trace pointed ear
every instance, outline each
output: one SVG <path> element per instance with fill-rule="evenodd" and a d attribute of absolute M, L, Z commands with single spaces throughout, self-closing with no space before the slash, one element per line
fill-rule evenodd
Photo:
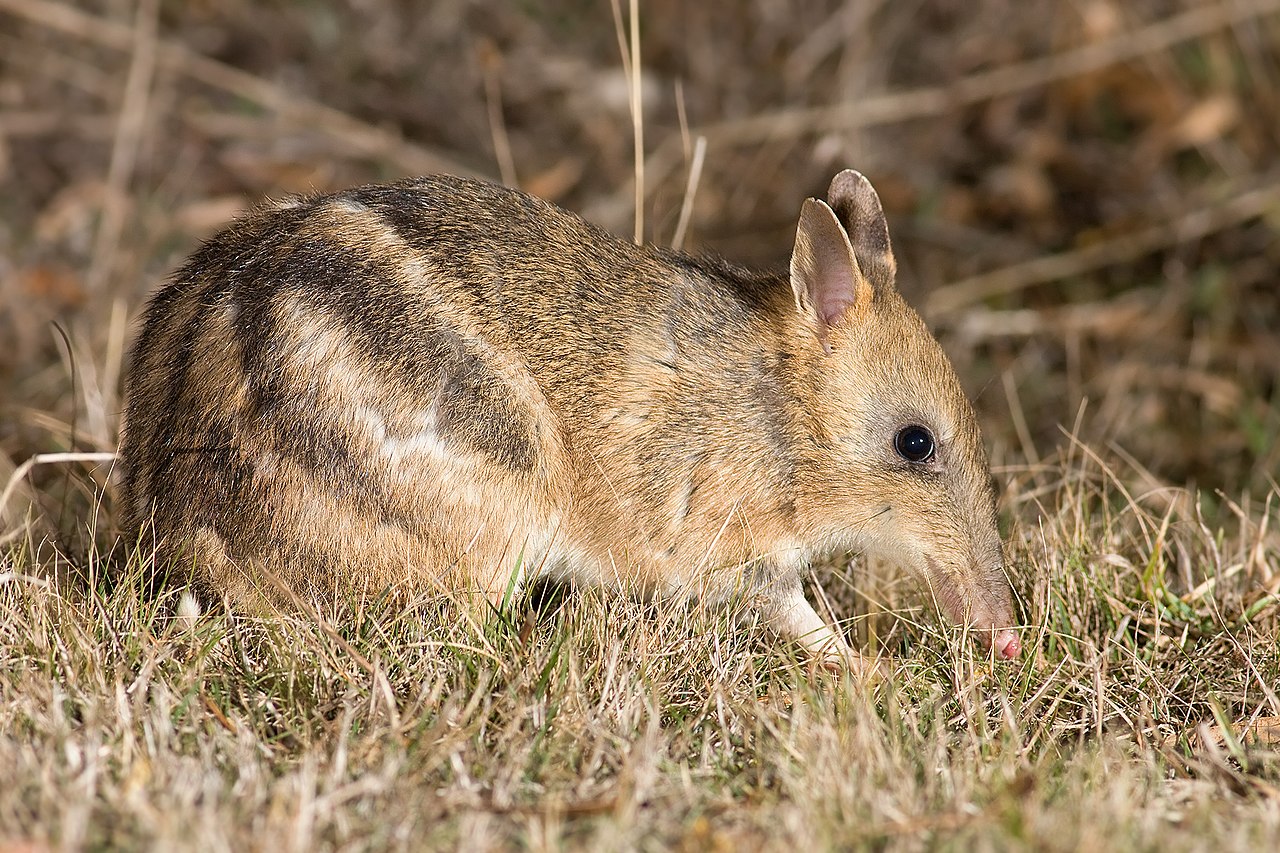
<path fill-rule="evenodd" d="M 850 240 L 831 207 L 819 200 L 807 199 L 802 207 L 791 264 L 791 281 L 798 309 L 815 320 L 819 337 L 826 347 L 827 330 L 840 318 L 855 308 L 867 309 L 873 296 L 870 286 L 861 272 Z"/>
<path fill-rule="evenodd" d="M 847 233 L 860 269 L 874 288 L 893 287 L 896 270 L 896 262 L 892 253 L 886 220 L 878 195 L 867 178 L 855 170 L 844 170 L 835 176 L 828 191 L 828 203 Z"/>

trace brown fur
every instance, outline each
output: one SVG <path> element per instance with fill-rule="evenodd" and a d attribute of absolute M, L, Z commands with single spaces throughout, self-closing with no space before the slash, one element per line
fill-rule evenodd
<path fill-rule="evenodd" d="M 314 197 L 255 211 L 206 244 L 151 301 L 133 354 L 122 452 L 128 528 L 154 528 L 161 557 L 193 564 L 202 586 L 244 607 L 272 594 L 271 575 L 298 594 L 329 597 L 347 589 L 446 589 L 501 600 L 518 565 L 526 577 L 548 573 L 650 594 L 720 598 L 738 591 L 752 595 L 780 632 L 831 658 L 850 653 L 800 595 L 800 571 L 811 556 L 836 548 L 868 549 L 924 573 L 949 616 L 988 630 L 1012 624 L 988 468 L 975 419 L 943 352 L 893 286 L 894 266 L 879 201 L 864 177 L 845 171 L 833 183 L 828 202 L 806 201 L 789 278 L 624 242 L 539 199 L 481 182 L 438 176 Z M 926 425 L 938 439 L 936 460 L 912 464 L 896 454 L 893 436 L 906 424 Z"/>

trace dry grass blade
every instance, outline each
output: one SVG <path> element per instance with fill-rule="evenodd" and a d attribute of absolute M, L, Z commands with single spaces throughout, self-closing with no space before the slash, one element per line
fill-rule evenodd
<path fill-rule="evenodd" d="M 94 245 L 87 286 L 90 293 L 101 292 L 111 274 L 115 255 L 125 221 L 128 203 L 127 190 L 143 136 L 148 106 L 148 96 L 155 64 L 158 6 L 157 0 L 142 0 L 137 8 L 131 57 L 108 173 L 102 212 Z"/>
<path fill-rule="evenodd" d="M 515 188 L 519 188 L 519 183 L 504 116 L 500 81 L 501 59 L 495 47 L 489 43 L 482 43 L 479 48 L 479 58 L 483 71 L 487 111 L 494 151 L 502 182 L 506 185 Z"/>
<path fill-rule="evenodd" d="M 699 136 L 695 143 L 689 170 L 689 174 L 682 202 L 678 222 L 671 243 L 671 247 L 678 251 L 683 248 L 692 215 L 694 201 L 701 176 L 706 150 L 706 137 Z"/>
<path fill-rule="evenodd" d="M 638 0 L 629 0 L 628 19 L 624 24 L 619 0 L 613 0 L 611 5 L 624 74 L 628 82 L 628 97 L 633 133 L 634 163 L 634 242 L 640 244 L 644 242 L 645 159 L 642 60 L 640 52 L 640 25 Z"/>

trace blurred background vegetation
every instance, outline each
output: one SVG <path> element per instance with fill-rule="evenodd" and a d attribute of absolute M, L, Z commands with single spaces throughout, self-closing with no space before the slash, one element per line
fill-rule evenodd
<path fill-rule="evenodd" d="M 1262 497 L 1280 470 L 1280 155 L 1280 0 L 850 0 L 752 0 L 748 2 L 645 0 L 640 5 L 639 87 L 643 118 L 643 230 L 646 239 L 762 265 L 786 263 L 802 198 L 822 194 L 835 171 L 852 166 L 869 175 L 885 200 L 906 296 L 925 311 L 975 398 L 1000 472 L 1034 490 L 1073 435 L 1124 460 L 1143 492 L 1184 485 Z M 436 171 L 471 173 L 519 185 L 623 235 L 633 234 L 636 181 L 627 11 L 605 1 L 493 2 L 158 0 L 0 0 L 0 469 L 44 451 L 114 449 L 124 354 L 143 298 L 193 247 L 259 199 Z M 36 470 L 39 501 L 62 502 L 65 471 Z"/>

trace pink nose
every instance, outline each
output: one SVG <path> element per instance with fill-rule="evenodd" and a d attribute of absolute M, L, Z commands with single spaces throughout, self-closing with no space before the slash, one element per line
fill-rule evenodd
<path fill-rule="evenodd" d="M 998 657 L 1009 659 L 1017 658 L 1021 653 L 1021 644 L 1017 633 L 1011 629 L 1002 629 L 995 634 L 992 643 Z"/>

